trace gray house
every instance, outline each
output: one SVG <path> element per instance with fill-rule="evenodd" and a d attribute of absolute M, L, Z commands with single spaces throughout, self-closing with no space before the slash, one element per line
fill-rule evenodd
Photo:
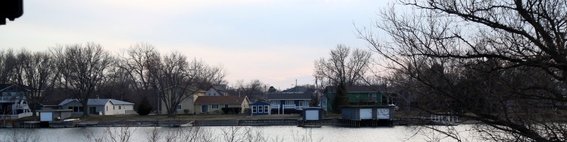
<path fill-rule="evenodd" d="M 134 103 L 123 101 L 112 99 L 88 99 L 87 105 L 89 112 L 89 114 L 102 115 L 118 115 L 131 114 L 135 114 L 134 107 Z M 60 103 L 59 104 L 60 107 L 64 109 L 72 109 L 74 113 L 72 114 L 77 115 L 82 115 L 83 107 L 79 100 L 75 99 L 66 99 Z"/>
<path fill-rule="evenodd" d="M 33 116 L 27 101 L 26 94 L 31 93 L 32 88 L 26 86 L 14 84 L 0 84 L 0 119 L 17 119 L 29 116 Z"/>
<path fill-rule="evenodd" d="M 293 93 L 279 92 L 277 93 L 273 93 L 267 94 L 267 100 L 270 104 L 271 105 L 272 113 L 270 114 L 276 114 L 295 113 L 300 113 L 303 108 L 305 108 L 309 107 L 310 102 L 312 99 L 311 95 L 306 93 Z"/>

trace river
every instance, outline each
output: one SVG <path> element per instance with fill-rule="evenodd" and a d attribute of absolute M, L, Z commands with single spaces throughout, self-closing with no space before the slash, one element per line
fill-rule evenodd
<path fill-rule="evenodd" d="M 292 126 L 270 126 L 254 127 L 239 126 L 235 127 L 183 127 L 179 128 L 145 127 L 112 127 L 108 128 L 102 127 L 76 128 L 62 128 L 52 129 L 48 128 L 34 129 L 0 129 L 0 139 L 8 141 L 12 141 L 16 139 L 22 140 L 26 138 L 30 141 L 51 142 L 82 142 L 95 141 L 99 140 L 106 141 L 111 141 L 113 136 L 116 138 L 130 134 L 129 141 L 134 142 L 141 142 L 150 141 L 152 137 L 161 141 L 189 141 L 183 138 L 193 139 L 201 141 L 223 142 L 232 139 L 240 141 L 256 141 L 279 142 L 372 142 L 381 141 L 385 142 L 420 141 L 435 141 L 439 139 L 442 141 L 453 141 L 449 139 L 442 139 L 444 136 L 428 131 L 417 132 L 415 127 L 399 126 L 394 127 L 372 128 L 348 128 L 325 126 L 321 128 L 304 128 Z M 470 125 L 462 125 L 455 127 L 460 132 L 470 141 L 476 141 L 471 133 L 466 130 L 470 130 Z"/>

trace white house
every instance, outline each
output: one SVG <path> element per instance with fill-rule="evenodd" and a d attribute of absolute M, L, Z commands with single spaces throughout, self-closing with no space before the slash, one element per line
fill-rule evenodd
<path fill-rule="evenodd" d="M 112 99 L 88 99 L 87 104 L 89 112 L 89 114 L 102 115 L 116 115 L 133 114 L 137 113 L 134 110 L 134 103 L 123 101 Z M 59 104 L 60 107 L 64 109 L 72 109 L 74 113 L 74 115 L 82 115 L 83 113 L 83 107 L 79 100 L 75 99 L 66 99 L 60 103 Z"/>
<path fill-rule="evenodd" d="M 202 90 L 200 90 L 198 91 L 192 95 L 182 100 L 176 107 L 176 114 L 191 114 L 195 113 L 194 103 L 198 96 L 204 96 L 206 93 L 206 91 Z M 167 114 L 167 110 L 164 102 L 162 101 L 161 100 L 160 107 L 160 114 Z"/>
<path fill-rule="evenodd" d="M 26 98 L 26 93 L 31 93 L 31 88 L 30 88 L 26 86 L 14 84 L 0 84 L 0 119 L 17 119 L 29 116 L 32 116 L 32 113 L 28 105 L 28 102 Z"/>
<path fill-rule="evenodd" d="M 232 113 L 237 114 L 242 113 L 246 112 L 244 111 L 249 108 L 249 100 L 247 96 L 240 97 L 238 96 L 198 96 L 195 102 L 195 113 L 200 114 L 219 114 L 223 113 L 227 114 Z"/>

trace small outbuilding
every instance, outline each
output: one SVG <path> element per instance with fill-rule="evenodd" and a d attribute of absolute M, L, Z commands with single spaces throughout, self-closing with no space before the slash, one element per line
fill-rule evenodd
<path fill-rule="evenodd" d="M 371 126 L 371 127 L 378 126 L 393 126 L 393 111 L 395 106 L 343 106 L 342 109 L 340 123 L 346 126 L 360 127 Z"/>
<path fill-rule="evenodd" d="M 304 108 L 303 111 L 302 116 L 303 114 L 303 120 L 308 121 L 312 121 L 321 120 L 323 117 L 323 109 L 319 107 L 312 107 L 308 108 Z"/>
<path fill-rule="evenodd" d="M 44 109 L 42 110 L 38 110 L 41 122 L 46 122 L 61 121 L 72 116 L 73 110 L 71 109 Z"/>
<path fill-rule="evenodd" d="M 271 108 L 270 103 L 259 101 L 256 102 L 251 104 L 250 105 L 250 114 L 253 115 L 270 115 L 271 113 Z"/>
<path fill-rule="evenodd" d="M 343 108 L 342 106 L 342 111 L 341 115 L 343 119 L 354 120 L 391 120 L 392 118 L 393 107 L 389 106 L 344 106 Z"/>

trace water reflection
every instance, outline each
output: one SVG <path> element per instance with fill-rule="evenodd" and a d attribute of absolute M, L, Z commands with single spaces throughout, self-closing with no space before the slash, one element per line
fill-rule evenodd
<path fill-rule="evenodd" d="M 107 128 L 101 127 L 79 128 L 41 129 L 0 129 L 0 138 L 4 140 L 12 141 L 13 138 L 25 139 L 29 141 L 37 140 L 43 142 L 82 141 L 107 141 L 156 142 L 154 141 L 186 142 L 190 141 L 201 142 L 247 141 L 270 142 L 337 142 L 365 142 L 386 141 L 390 142 L 403 141 L 428 141 L 433 140 L 452 141 L 437 134 L 429 132 L 423 133 L 417 133 L 415 128 L 402 126 L 383 128 L 344 128 L 338 127 L 304 128 L 292 126 L 276 126 L 254 127 L 185 127 L 181 128 L 141 127 L 113 127 Z M 470 127 L 466 125 L 456 126 L 455 128 L 464 132 Z M 467 132 L 462 134 L 466 137 L 471 134 Z"/>

